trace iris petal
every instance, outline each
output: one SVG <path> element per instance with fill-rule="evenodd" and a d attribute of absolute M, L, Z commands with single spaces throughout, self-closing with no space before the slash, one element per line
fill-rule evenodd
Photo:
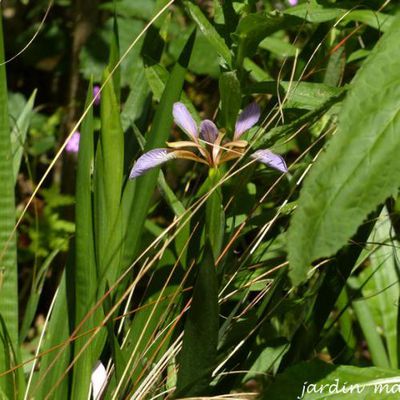
<path fill-rule="evenodd" d="M 252 154 L 251 157 L 256 160 L 269 166 L 281 172 L 286 173 L 288 170 L 284 158 L 279 155 L 275 154 L 271 151 L 266 149 L 262 150 L 259 150 Z"/>
<path fill-rule="evenodd" d="M 203 120 L 200 126 L 200 137 L 204 140 L 209 143 L 214 143 L 218 135 L 218 130 L 215 124 L 210 120 Z"/>
<path fill-rule="evenodd" d="M 236 122 L 235 129 L 234 140 L 238 139 L 241 135 L 255 125 L 258 121 L 260 117 L 260 109 L 257 103 L 253 102 L 246 107 L 241 113 L 238 118 Z"/>
<path fill-rule="evenodd" d="M 192 138 L 190 139 L 196 139 L 198 136 L 198 130 L 197 125 L 193 118 L 184 104 L 179 102 L 173 104 L 173 115 L 175 123 L 187 134 Z"/>
<path fill-rule="evenodd" d="M 66 152 L 71 153 L 78 153 L 79 149 L 80 137 L 80 132 L 77 131 L 73 133 L 73 134 L 67 143 L 65 147 Z"/>
<path fill-rule="evenodd" d="M 156 148 L 145 153 L 137 160 L 132 169 L 129 176 L 130 179 L 134 179 L 139 176 L 143 175 L 145 173 L 149 170 L 158 166 L 172 159 L 176 158 L 176 154 L 172 151 L 162 148 Z"/>

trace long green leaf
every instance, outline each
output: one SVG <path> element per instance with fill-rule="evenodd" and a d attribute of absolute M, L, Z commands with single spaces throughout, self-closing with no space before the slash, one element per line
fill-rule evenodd
<path fill-rule="evenodd" d="M 10 352 L 10 346 L 17 351 L 19 347 L 18 336 L 18 293 L 16 245 L 15 235 L 11 237 L 15 222 L 15 208 L 13 162 L 9 123 L 6 74 L 4 59 L 4 53 L 2 21 L 0 16 L 0 317 L 2 322 L 0 326 L 0 373 L 10 369 L 16 361 Z M 17 378 L 13 372 L 0 378 L 0 389 L 11 399 L 18 395 L 18 389 L 13 381 Z"/>
<path fill-rule="evenodd" d="M 190 2 L 185 2 L 185 5 L 189 11 L 192 18 L 206 38 L 218 53 L 224 60 L 230 67 L 232 63 L 232 55 L 229 49 L 224 40 L 218 33 L 212 24 L 208 20 L 198 6 Z"/>
<path fill-rule="evenodd" d="M 178 374 L 176 397 L 187 397 L 205 395 L 210 384 L 212 369 L 215 365 L 218 341 L 219 319 L 218 292 L 217 275 L 211 248 L 207 245 L 204 252 L 203 260 L 198 266 L 199 270 L 194 289 L 191 307 L 189 311 L 185 325 L 185 330 L 182 349 L 180 357 L 180 366 Z"/>
<path fill-rule="evenodd" d="M 376 323 L 373 317 L 370 309 L 368 305 L 362 297 L 352 302 L 352 306 L 366 340 L 373 364 L 378 367 L 382 367 L 389 368 L 389 361 L 387 353 L 385 347 L 384 347 L 382 338 L 379 334 L 376 328 Z"/>
<path fill-rule="evenodd" d="M 103 278 L 106 274 L 111 279 L 117 275 L 120 262 L 119 256 L 122 244 L 122 228 L 119 222 L 120 214 L 120 206 L 123 183 L 124 165 L 124 138 L 119 111 L 119 104 L 115 94 L 115 90 L 112 79 L 109 79 L 102 92 L 101 107 L 101 133 L 96 153 L 95 176 L 94 185 L 95 191 L 94 195 L 95 215 L 94 219 L 97 267 L 99 279 Z M 110 74 L 107 67 L 104 77 L 105 81 Z"/>
<path fill-rule="evenodd" d="M 82 124 L 78 160 L 76 187 L 76 227 L 75 250 L 75 261 L 73 277 L 75 300 L 75 327 L 79 324 L 95 303 L 97 287 L 97 278 L 94 243 L 93 226 L 92 189 L 91 171 L 94 158 L 94 130 L 93 109 L 91 108 L 88 112 Z M 96 344 L 95 340 L 80 358 L 74 368 L 73 375 L 72 398 L 78 398 L 88 397 L 91 373 L 98 354 L 94 349 Z M 94 313 L 82 327 L 80 332 L 88 331 L 96 326 L 96 317 L 99 313 Z M 85 344 L 88 338 L 84 337 L 75 341 L 74 354 L 78 355 L 81 349 Z M 93 96 L 93 87 L 91 83 L 88 89 L 85 108 L 89 106 Z"/>
<path fill-rule="evenodd" d="M 363 302 L 371 311 L 374 321 L 375 326 L 381 326 L 391 367 L 396 369 L 398 365 L 398 347 L 397 338 L 398 310 L 399 288 L 398 273 L 396 263 L 397 253 L 397 241 L 391 241 L 391 235 L 392 225 L 386 207 L 382 212 L 373 232 L 370 237 L 369 242 L 377 244 L 378 248 L 371 254 L 370 261 L 370 268 L 364 269 L 358 278 L 359 283 L 367 282 L 362 289 L 363 298 L 358 299 L 357 303 Z M 372 353 L 380 355 L 381 351 L 371 349 L 370 343 L 367 343 Z M 360 313 L 359 319 L 361 326 L 364 315 Z M 373 331 L 377 332 L 376 327 Z M 376 362 L 373 363 L 378 366 Z"/>
<path fill-rule="evenodd" d="M 35 381 L 31 388 L 30 394 L 30 398 L 44 399 L 51 392 L 52 398 L 56 398 L 62 400 L 68 399 L 68 379 L 64 379 L 60 381 L 57 387 L 55 385 L 62 376 L 68 366 L 70 359 L 70 347 L 68 342 L 69 334 L 69 322 L 68 303 L 66 283 L 66 275 L 64 271 L 60 282 L 55 303 L 46 334 L 46 339 L 43 348 L 44 355 L 41 359 L 39 372 L 36 375 Z"/>
<path fill-rule="evenodd" d="M 400 158 L 398 152 L 400 145 L 400 135 L 397 134 L 400 127 L 400 58 L 392 56 L 397 50 L 400 31 L 400 16 L 398 16 L 387 33 L 381 39 L 355 78 L 351 89 L 342 107 L 339 123 L 339 131 L 332 140 L 326 152 L 319 159 L 306 180 L 300 196 L 299 203 L 288 234 L 288 243 L 291 279 L 295 285 L 302 282 L 306 277 L 311 262 L 318 258 L 332 255 L 344 245 L 370 211 L 397 189 L 400 183 Z"/>

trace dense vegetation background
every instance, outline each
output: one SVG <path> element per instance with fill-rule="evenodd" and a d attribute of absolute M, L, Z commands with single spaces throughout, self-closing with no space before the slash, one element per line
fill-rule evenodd
<path fill-rule="evenodd" d="M 330 392 L 330 399 L 390 399 L 399 397 L 399 274 L 398 241 L 400 232 L 398 190 L 400 182 L 400 6 L 396 0 L 237 0 L 113 0 L 3 0 L 0 36 L 0 399 L 144 399 L 198 397 L 207 398 L 324 399 Z M 132 177 L 145 160 L 153 168 L 139 177 Z M 218 132 L 209 124 L 205 135 L 203 120 L 214 120 Z M 248 125 L 238 134 L 238 120 Z M 186 128 L 195 120 L 195 133 Z"/>

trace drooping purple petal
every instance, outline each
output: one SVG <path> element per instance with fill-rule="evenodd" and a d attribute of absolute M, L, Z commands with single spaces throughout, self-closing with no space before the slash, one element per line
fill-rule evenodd
<path fill-rule="evenodd" d="M 234 139 L 236 140 L 245 132 L 255 125 L 258 121 L 260 117 L 260 109 L 257 103 L 253 102 L 246 107 L 241 113 L 236 121 Z"/>
<path fill-rule="evenodd" d="M 187 134 L 193 139 L 198 137 L 198 130 L 197 125 L 193 118 L 184 104 L 179 102 L 173 104 L 173 115 L 175 123 Z"/>
<path fill-rule="evenodd" d="M 65 148 L 66 152 L 71 153 L 76 153 L 79 151 L 80 133 L 81 132 L 75 131 L 67 143 Z"/>
<path fill-rule="evenodd" d="M 99 85 L 95 85 L 93 88 L 94 105 L 96 106 L 100 105 L 100 87 Z"/>
<path fill-rule="evenodd" d="M 210 120 L 203 120 L 200 126 L 200 137 L 204 140 L 209 143 L 214 143 L 218 135 L 218 130 L 215 124 Z"/>
<path fill-rule="evenodd" d="M 259 150 L 252 154 L 251 157 L 262 163 L 263 163 L 281 172 L 286 173 L 288 170 L 284 158 L 279 155 L 275 154 L 269 150 L 265 149 L 261 150 Z"/>
<path fill-rule="evenodd" d="M 143 175 L 145 173 L 149 170 L 158 166 L 170 160 L 171 159 L 176 158 L 176 154 L 172 151 L 162 148 L 156 148 L 145 153 L 137 160 L 132 169 L 129 176 L 130 179 L 134 179 L 139 176 Z"/>

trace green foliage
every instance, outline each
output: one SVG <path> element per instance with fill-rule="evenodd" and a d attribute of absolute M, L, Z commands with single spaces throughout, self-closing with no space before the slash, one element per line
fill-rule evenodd
<path fill-rule="evenodd" d="M 222 126 L 226 127 L 228 134 L 232 135 L 234 132 L 235 123 L 240 110 L 241 102 L 241 98 L 240 83 L 234 71 L 228 72 L 222 74 L 219 81 L 219 89 L 221 96 L 221 104 Z"/>
<path fill-rule="evenodd" d="M 377 398 L 392 398 L 398 389 L 399 293 L 398 247 L 400 212 L 398 195 L 399 63 L 397 43 L 400 33 L 399 6 L 393 2 L 300 0 L 296 6 L 273 0 L 207 1 L 128 0 L 71 2 L 55 0 L 36 37 L 22 53 L 18 53 L 35 33 L 47 2 L 8 2 L 4 11 L 6 56 L 18 55 L 0 66 L 0 251 L 0 398 L 83 399 L 94 397 L 89 388 L 102 386 L 101 399 L 135 398 L 139 399 L 234 396 L 288 399 L 301 398 Z M 175 102 L 183 102 L 198 126 L 205 119 L 213 120 L 224 135 L 221 142 L 204 144 L 201 136 L 190 141 L 172 119 Z M 174 159 L 134 179 L 128 179 L 133 166 L 146 151 L 172 147 L 196 154 L 189 159 Z M 255 121 L 236 143 L 231 142 L 239 112 L 252 102 L 259 104 L 263 120 Z M 268 150 L 276 153 L 274 161 L 288 164 L 286 174 L 271 168 Z M 79 152 L 63 141 L 75 131 L 80 131 Z M 107 367 L 107 376 L 96 382 L 93 367 Z M 207 164 L 192 161 L 208 152 L 215 155 Z M 341 393 L 352 385 L 362 387 L 362 393 Z M 265 157 L 263 166 L 253 154 L 257 149 Z M 81 6 L 89 6 L 91 13 L 81 13 Z M 162 13 L 150 25 L 146 24 L 162 9 Z M 224 154 L 226 163 L 220 164 L 217 155 Z M 92 93 L 100 90 L 100 105 Z"/>
<path fill-rule="evenodd" d="M 396 18 L 390 29 L 382 38 L 358 73 L 354 81 L 340 112 L 338 132 L 331 141 L 327 150 L 319 159 L 306 181 L 300 197 L 298 206 L 289 233 L 289 259 L 291 267 L 291 278 L 296 285 L 307 278 L 307 271 L 311 262 L 319 258 L 332 255 L 344 245 L 370 211 L 386 198 L 395 192 L 400 183 L 397 171 L 400 167 L 397 151 L 398 145 L 396 131 L 400 125 L 399 112 L 400 108 L 398 88 L 400 62 L 399 58 L 393 56 L 400 30 L 400 18 Z"/>
<path fill-rule="evenodd" d="M 194 287 L 194 291 L 190 308 L 185 325 L 185 331 L 183 339 L 182 350 L 180 358 L 180 366 L 177 383 L 177 391 L 176 395 L 179 397 L 190 397 L 208 394 L 207 393 L 213 367 L 215 367 L 218 342 L 219 317 L 217 276 L 211 247 L 206 246 L 204 252 L 202 261 L 198 266 L 198 273 Z"/>
<path fill-rule="evenodd" d="M 324 399 L 329 393 L 329 398 L 336 399 L 373 399 L 378 397 L 381 399 L 392 399 L 398 390 L 398 376 L 396 371 L 387 369 L 373 368 L 359 368 L 351 366 L 337 366 L 331 365 L 317 361 L 313 361 L 306 363 L 302 363 L 288 370 L 277 378 L 277 380 L 265 394 L 263 398 L 267 399 L 272 398 L 291 399 L 295 398 L 312 399 Z M 305 391 L 303 396 L 303 388 L 306 383 Z M 349 392 L 345 392 L 346 388 Z"/>
<path fill-rule="evenodd" d="M 222 37 L 218 33 L 211 23 L 207 19 L 202 12 L 198 6 L 191 2 L 187 1 L 186 0 L 185 4 L 193 20 L 196 24 L 205 37 L 210 43 L 228 66 L 231 66 L 232 62 L 232 57 L 231 53 L 229 49 L 226 45 Z"/>

